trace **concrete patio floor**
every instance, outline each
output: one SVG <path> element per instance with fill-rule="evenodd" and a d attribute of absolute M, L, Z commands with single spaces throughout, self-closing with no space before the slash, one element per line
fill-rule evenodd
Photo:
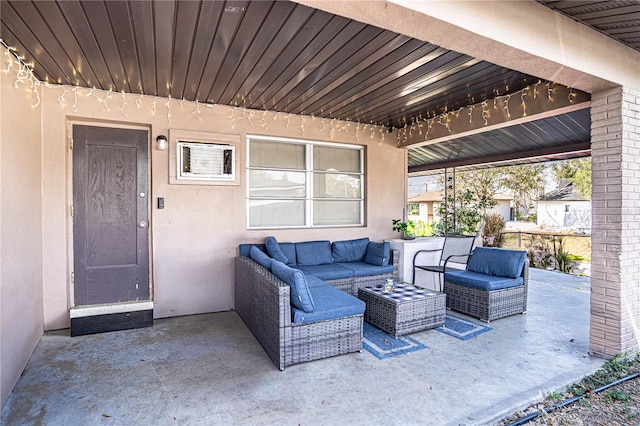
<path fill-rule="evenodd" d="M 551 391 L 563 391 L 565 387 L 600 368 L 604 360 L 588 356 L 590 279 L 532 269 L 530 280 L 528 313 L 495 321 L 490 324 L 493 330 L 469 341 L 462 341 L 434 330 L 411 334 L 413 338 L 427 345 L 427 349 L 383 360 L 377 359 L 367 351 L 291 366 L 281 373 L 271 362 L 235 312 L 229 312 L 156 320 L 152 328 L 70 338 L 68 330 L 47 333 L 43 336 L 20 379 L 1 412 L 1 425 L 225 425 L 244 424 L 313 425 L 465 425 L 490 424 L 542 398 Z"/>

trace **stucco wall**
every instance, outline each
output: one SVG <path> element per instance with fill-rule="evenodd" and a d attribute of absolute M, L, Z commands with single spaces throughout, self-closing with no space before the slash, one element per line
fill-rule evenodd
<path fill-rule="evenodd" d="M 42 288 L 42 255 L 41 136 L 41 107 L 34 108 L 35 100 L 23 83 L 14 88 L 15 66 L 7 72 L 6 55 L 0 55 L 0 235 L 0 340 L 1 401 L 3 405 L 25 366 L 43 331 Z"/>
<path fill-rule="evenodd" d="M 242 242 L 260 242 L 270 234 L 283 241 L 354 238 L 366 236 L 377 241 L 395 236 L 391 229 L 391 219 L 402 216 L 405 202 L 406 168 L 406 151 L 396 147 L 396 133 L 387 133 L 386 129 L 360 126 L 356 137 L 357 123 L 344 127 L 345 123 L 308 117 L 292 116 L 219 106 L 208 107 L 178 100 L 111 93 L 104 106 L 106 92 L 66 88 L 53 86 L 45 88 L 43 108 L 44 160 L 44 295 L 45 329 L 67 328 L 72 293 L 69 276 L 72 257 L 71 222 L 68 214 L 71 197 L 71 155 L 67 138 L 71 122 L 120 126 L 138 126 L 150 129 L 150 198 L 151 248 L 154 311 L 155 317 L 162 317 L 228 310 L 233 308 L 233 262 L 238 244 Z M 366 145 L 366 226 L 348 228 L 251 231 L 246 229 L 246 172 L 246 133 Z M 240 139 L 237 147 L 239 186 L 169 185 L 170 151 L 155 150 L 155 138 L 161 134 L 169 136 L 177 130 L 234 135 Z M 165 209 L 156 209 L 158 197 L 165 197 Z"/>

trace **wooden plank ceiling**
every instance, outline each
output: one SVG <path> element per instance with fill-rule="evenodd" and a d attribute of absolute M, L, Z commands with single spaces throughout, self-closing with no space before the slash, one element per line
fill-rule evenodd
<path fill-rule="evenodd" d="M 389 31 L 287 1 L 162 1 L 140 0 L 106 1 L 59 0 L 29 1 L 2 0 L 0 11 L 0 37 L 31 62 L 39 79 L 54 83 L 236 106 L 370 123 L 400 128 L 414 121 L 520 90 L 539 80 L 534 77 Z M 486 159 L 508 156 L 512 152 L 534 152 L 537 148 L 584 142 L 581 128 L 586 126 L 582 118 L 577 130 L 578 140 L 551 140 L 557 134 L 541 132 L 534 138 L 521 138 L 532 129 L 505 129 L 499 138 L 512 137 L 507 145 L 485 135 L 470 137 L 471 148 L 464 139 L 445 144 L 409 150 L 410 166 L 414 167 L 441 162 L 468 161 L 469 156 Z"/>

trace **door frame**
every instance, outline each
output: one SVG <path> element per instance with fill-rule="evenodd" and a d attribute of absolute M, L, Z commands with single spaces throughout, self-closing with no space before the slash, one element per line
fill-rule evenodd
<path fill-rule="evenodd" d="M 146 131 L 148 136 L 147 146 L 148 152 L 147 160 L 148 192 L 147 200 L 148 224 L 148 245 L 149 269 L 148 273 L 149 279 L 149 299 L 153 302 L 155 294 L 154 275 L 153 237 L 153 213 L 152 204 L 153 182 L 151 170 L 152 156 L 152 146 L 151 141 L 152 129 L 151 125 L 126 123 L 118 121 L 108 121 L 86 120 L 74 118 L 67 118 L 65 128 L 65 145 L 68 168 L 66 178 L 66 195 L 67 259 L 67 306 L 68 310 L 75 308 L 73 274 L 74 270 L 73 221 L 72 213 L 73 199 L 73 173 L 74 169 L 72 143 L 74 125 L 125 129 Z"/>

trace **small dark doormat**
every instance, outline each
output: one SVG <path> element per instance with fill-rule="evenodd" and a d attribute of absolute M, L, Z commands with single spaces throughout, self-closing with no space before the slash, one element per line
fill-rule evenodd
<path fill-rule="evenodd" d="M 424 349 L 428 347 L 412 338 L 407 336 L 394 337 L 379 329 L 365 322 L 363 330 L 363 345 L 365 349 L 379 359 L 384 359 Z"/>
<path fill-rule="evenodd" d="M 492 328 L 478 323 L 449 314 L 446 314 L 445 326 L 436 328 L 436 330 L 462 340 L 470 340 L 482 334 L 492 330 Z"/>

